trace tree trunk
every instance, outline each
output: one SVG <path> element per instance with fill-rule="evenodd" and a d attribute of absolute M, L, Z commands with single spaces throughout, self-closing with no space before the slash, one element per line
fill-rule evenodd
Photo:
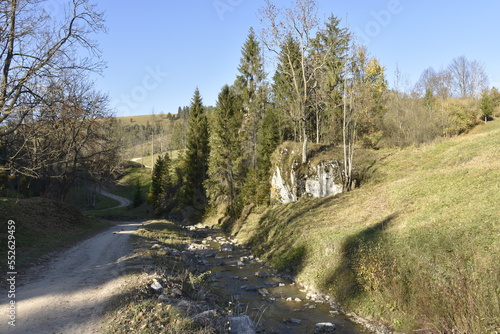
<path fill-rule="evenodd" d="M 302 120 L 302 128 L 303 138 L 302 157 L 302 162 L 303 164 L 307 163 L 307 151 L 308 139 L 306 125 L 305 114 L 304 117 Z"/>
<path fill-rule="evenodd" d="M 319 106 L 318 109 L 316 112 L 316 143 L 319 144 L 320 142 L 320 117 Z"/>

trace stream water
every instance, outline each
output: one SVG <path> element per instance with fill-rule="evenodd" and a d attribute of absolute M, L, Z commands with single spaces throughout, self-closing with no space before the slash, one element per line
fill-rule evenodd
<path fill-rule="evenodd" d="M 302 334 L 315 333 L 316 323 L 331 323 L 336 327 L 335 333 L 352 334 L 364 334 L 368 333 L 336 310 L 334 303 L 320 296 L 313 296 L 307 293 L 294 283 L 291 277 L 280 275 L 272 268 L 258 259 L 253 257 L 248 249 L 237 245 L 229 238 L 218 231 L 202 229 L 203 237 L 190 246 L 191 250 L 196 252 L 199 265 L 208 272 L 214 285 L 220 289 L 226 296 L 230 296 L 232 313 L 236 316 L 246 314 L 256 323 L 260 333 L 298 333 Z"/>

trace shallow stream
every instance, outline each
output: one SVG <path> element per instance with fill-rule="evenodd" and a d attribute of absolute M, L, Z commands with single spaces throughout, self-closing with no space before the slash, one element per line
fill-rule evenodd
<path fill-rule="evenodd" d="M 280 275 L 272 268 L 258 259 L 253 257 L 248 249 L 235 244 L 233 240 L 217 231 L 204 229 L 208 236 L 198 240 L 189 247 L 197 254 L 199 264 L 203 271 L 210 272 L 213 284 L 232 300 L 230 305 L 232 314 L 236 316 L 244 314 L 248 315 L 258 327 L 260 333 L 298 333 L 302 334 L 315 333 L 316 323 L 333 323 L 336 329 L 333 333 L 354 334 L 368 334 L 365 330 L 338 312 L 333 301 L 328 300 L 323 296 L 314 295 L 303 290 L 293 282 L 291 277 Z"/>

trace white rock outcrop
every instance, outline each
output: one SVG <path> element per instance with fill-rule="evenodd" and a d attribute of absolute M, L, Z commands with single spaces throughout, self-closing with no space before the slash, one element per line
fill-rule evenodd
<path fill-rule="evenodd" d="M 339 194 L 343 191 L 342 180 L 342 165 L 337 161 L 328 160 L 326 161 L 321 161 L 316 165 L 309 165 L 305 167 L 295 162 L 290 166 L 275 166 L 271 182 L 271 197 L 273 201 L 285 204 L 296 201 L 301 197 L 306 196 L 318 198 Z M 284 167 L 290 170 L 283 171 Z"/>

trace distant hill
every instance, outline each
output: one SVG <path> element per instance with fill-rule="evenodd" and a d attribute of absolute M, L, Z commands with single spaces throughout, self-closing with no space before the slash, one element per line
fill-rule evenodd
<path fill-rule="evenodd" d="M 177 119 L 177 114 L 154 114 L 150 115 L 127 116 L 121 117 L 115 117 L 123 126 L 130 125 L 136 124 L 139 125 L 155 124 L 160 123 L 166 124 L 172 120 Z"/>
<path fill-rule="evenodd" d="M 121 127 L 120 134 L 123 145 L 124 160 L 136 159 L 138 158 L 151 157 L 153 151 L 154 155 L 161 154 L 175 150 L 181 150 L 185 148 L 187 129 L 187 120 L 181 117 L 177 114 L 154 114 L 152 115 L 145 115 L 122 117 L 115 117 Z M 151 163 L 151 158 L 147 159 L 149 166 Z"/>

